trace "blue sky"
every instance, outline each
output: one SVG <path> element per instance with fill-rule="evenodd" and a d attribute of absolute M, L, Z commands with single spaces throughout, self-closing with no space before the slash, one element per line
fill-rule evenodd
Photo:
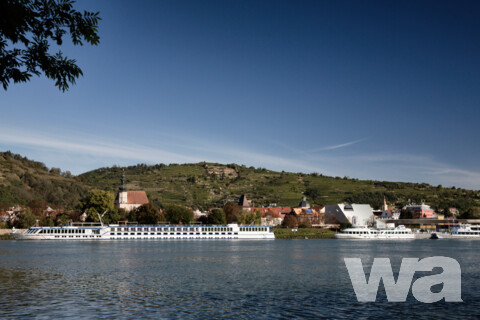
<path fill-rule="evenodd" d="M 296 172 L 318 172 L 328 175 L 380 180 L 423 182 L 476 189 L 480 189 L 479 107 L 480 103 L 480 3 L 474 1 L 174 1 L 81 1 L 75 8 L 101 12 L 100 43 L 97 47 L 65 45 L 60 49 L 69 56 L 76 59 L 84 74 L 68 92 L 62 93 L 45 77 L 35 77 L 29 83 L 12 85 L 0 94 L 0 150 L 10 150 L 46 164 L 78 174 L 104 166 L 165 163 L 187 163 L 204 161 L 245 164 L 251 166 Z"/>

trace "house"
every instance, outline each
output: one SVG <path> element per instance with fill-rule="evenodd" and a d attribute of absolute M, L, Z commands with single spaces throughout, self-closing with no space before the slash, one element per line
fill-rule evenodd
<path fill-rule="evenodd" d="M 409 211 L 413 214 L 415 218 L 425 218 L 436 219 L 438 215 L 435 212 L 431 207 L 427 205 L 422 201 L 422 203 L 420 204 L 416 204 L 414 203 L 406 205 L 403 209 Z"/>
<path fill-rule="evenodd" d="M 329 205 L 325 206 L 325 213 L 331 214 L 335 216 L 337 220 L 341 223 L 348 222 L 355 226 L 364 226 L 373 223 L 374 219 L 373 210 L 369 204 L 336 204 L 334 205 Z"/>
<path fill-rule="evenodd" d="M 292 208 L 290 214 L 295 215 L 299 223 L 308 221 L 312 225 L 320 225 L 324 224 L 324 215 L 319 213 L 323 210 L 323 207 L 311 207 L 311 206 L 306 199 L 304 195 L 296 208 Z"/>
<path fill-rule="evenodd" d="M 148 198 L 145 191 L 127 191 L 125 183 L 125 176 L 122 172 L 122 178 L 121 182 L 122 182 L 115 200 L 115 207 L 119 209 L 124 209 L 128 211 L 134 210 L 142 205 L 149 203 Z"/>
<path fill-rule="evenodd" d="M 291 207 L 284 207 L 270 206 L 268 207 L 252 207 L 249 209 L 253 212 L 260 212 L 261 216 L 261 225 L 266 226 L 276 226 L 281 225 L 286 214 L 291 212 Z"/>

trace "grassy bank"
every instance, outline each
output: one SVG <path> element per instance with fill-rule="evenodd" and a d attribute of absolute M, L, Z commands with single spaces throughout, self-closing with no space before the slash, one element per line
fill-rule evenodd
<path fill-rule="evenodd" d="M 298 228 L 296 232 L 293 232 L 291 228 L 274 228 L 275 237 L 278 239 L 306 239 L 304 238 L 313 239 L 323 239 L 334 238 L 335 232 L 328 229 L 312 228 Z"/>
<path fill-rule="evenodd" d="M 13 240 L 14 238 L 9 234 L 2 234 L 4 235 L 0 235 L 0 240 Z"/>

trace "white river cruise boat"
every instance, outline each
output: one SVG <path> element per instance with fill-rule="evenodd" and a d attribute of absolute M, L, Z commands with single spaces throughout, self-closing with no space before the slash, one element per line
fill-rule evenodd
<path fill-rule="evenodd" d="M 452 228 L 451 232 L 437 232 L 432 235 L 431 239 L 480 239 L 480 225 L 462 224 L 464 225 L 458 225 Z"/>
<path fill-rule="evenodd" d="M 32 227 L 24 232 L 18 232 L 14 231 L 11 235 L 18 240 L 131 240 L 148 239 L 155 240 L 178 239 L 275 239 L 273 231 L 271 227 L 259 226 L 240 226 L 236 224 L 229 224 L 224 226 L 218 225 L 207 226 L 199 225 L 110 225 L 99 225 L 95 226 L 89 225 L 72 225 L 57 227 Z"/>
<path fill-rule="evenodd" d="M 411 230 L 402 225 L 401 225 L 393 229 L 375 229 L 364 226 L 344 229 L 341 233 L 336 233 L 334 238 L 341 239 L 350 239 L 373 240 L 393 240 L 414 239 L 414 235 Z"/>

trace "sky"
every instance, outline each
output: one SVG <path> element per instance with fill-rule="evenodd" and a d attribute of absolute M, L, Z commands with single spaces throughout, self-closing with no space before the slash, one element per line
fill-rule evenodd
<path fill-rule="evenodd" d="M 102 19 L 99 26 L 100 45 L 75 46 L 66 40 L 60 49 L 69 57 L 76 59 L 84 74 L 65 94 L 54 87 L 54 82 L 42 76 L 23 84 L 11 84 L 7 91 L 0 91 L 0 151 L 8 150 L 75 174 L 113 165 L 213 162 L 234 163 L 280 171 L 311 173 L 365 179 L 414 182 L 480 190 L 480 107 L 480 2 L 476 1 L 193 1 L 103 1 L 83 0 L 74 5 L 77 10 L 99 11 Z"/>

